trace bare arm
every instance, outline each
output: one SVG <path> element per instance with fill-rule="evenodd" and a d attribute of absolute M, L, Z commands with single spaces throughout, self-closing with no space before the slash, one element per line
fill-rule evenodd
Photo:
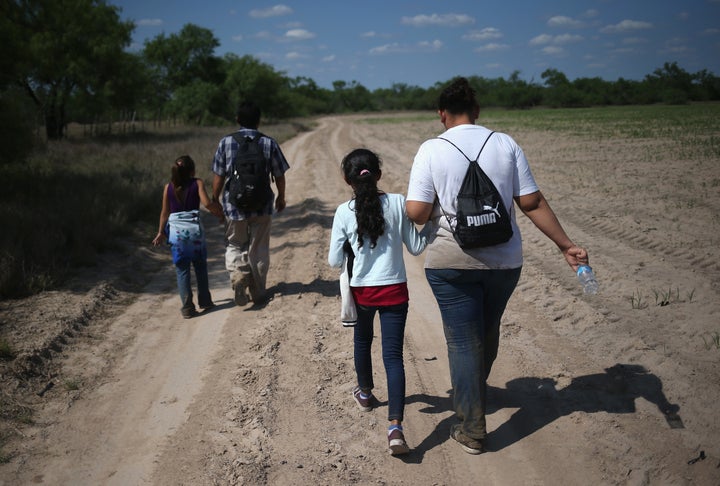
<path fill-rule="evenodd" d="M 163 194 L 162 207 L 160 215 L 159 222 L 158 233 L 152 241 L 153 246 L 158 246 L 164 242 L 165 238 L 164 229 L 168 221 L 169 216 L 170 212 L 168 199 L 167 194 L 168 188 L 167 183 L 164 187 Z"/>
<path fill-rule="evenodd" d="M 538 229 L 555 243 L 561 251 L 567 262 L 576 271 L 578 266 L 584 264 L 588 264 L 588 255 L 586 250 L 575 245 L 566 234 L 555 214 L 549 204 L 540 191 L 531 194 L 515 197 L 515 201 L 520 209 L 533 223 Z"/>
<path fill-rule="evenodd" d="M 434 204 L 418 201 L 408 200 L 406 203 L 406 212 L 408 217 L 415 223 L 419 225 L 424 225 L 429 220 Z"/>
<path fill-rule="evenodd" d="M 212 188 L 212 199 L 215 201 L 219 201 L 224 184 L 225 180 L 224 177 L 217 175 L 219 174 L 214 174 Z"/>
<path fill-rule="evenodd" d="M 223 217 L 222 207 L 217 200 L 211 200 L 207 193 L 204 183 L 201 179 L 197 179 L 198 189 L 200 200 L 202 205 L 206 208 L 214 215 L 219 217 Z"/>
<path fill-rule="evenodd" d="M 285 196 L 285 192 L 286 182 L 284 174 L 283 176 L 275 177 L 275 184 L 277 188 L 278 193 L 275 202 L 275 208 L 277 212 L 281 212 L 286 206 Z"/>

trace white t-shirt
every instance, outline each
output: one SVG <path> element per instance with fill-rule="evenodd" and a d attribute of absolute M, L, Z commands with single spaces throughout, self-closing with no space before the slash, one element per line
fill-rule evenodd
<path fill-rule="evenodd" d="M 513 198 L 537 192 L 538 189 L 523 151 L 511 137 L 502 133 L 494 133 L 485 146 L 479 160 L 480 166 L 495 184 L 512 219 L 513 237 L 506 243 L 489 247 L 467 250 L 461 249 L 453 237 L 447 220 L 443 214 L 443 209 L 454 225 L 456 212 L 456 197 L 467 170 L 468 162 L 458 150 L 446 141 L 436 138 L 425 141 L 416 154 L 410 175 L 407 200 L 434 203 L 431 219 L 433 227 L 430 233 L 425 268 L 482 269 L 508 269 L 522 266 L 522 240 L 515 218 L 516 211 Z M 474 160 L 491 131 L 483 126 L 464 124 L 449 129 L 440 136 L 449 140 L 462 150 L 469 159 Z"/>

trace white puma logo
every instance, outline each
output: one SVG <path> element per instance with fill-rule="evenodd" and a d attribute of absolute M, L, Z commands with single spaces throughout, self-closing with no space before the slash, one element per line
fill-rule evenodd
<path fill-rule="evenodd" d="M 466 216 L 466 223 L 468 227 L 473 226 L 481 226 L 496 223 L 498 218 L 499 220 L 501 216 L 498 209 L 499 207 L 499 201 L 494 207 L 487 205 L 483 205 L 482 211 L 489 211 L 481 214 L 475 215 L 470 215 Z"/>
<path fill-rule="evenodd" d="M 498 210 L 499 206 L 499 201 L 494 207 L 487 205 L 483 205 L 482 211 L 490 211 L 494 212 L 499 219 L 500 215 Z"/>

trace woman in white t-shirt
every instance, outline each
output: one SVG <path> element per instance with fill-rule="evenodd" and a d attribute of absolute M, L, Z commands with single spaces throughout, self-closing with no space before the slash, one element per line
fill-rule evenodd
<path fill-rule="evenodd" d="M 513 234 L 509 241 L 494 246 L 467 250 L 461 249 L 452 234 L 456 212 L 456 197 L 468 166 L 468 161 L 460 151 L 473 160 L 492 131 L 475 123 L 480 109 L 474 91 L 465 78 L 457 78 L 441 92 L 438 101 L 438 113 L 446 131 L 440 136 L 452 143 L 436 138 L 425 141 L 416 154 L 410 176 L 406 207 L 409 218 L 418 224 L 432 223 L 425 265 L 426 277 L 439 305 L 447 343 L 455 413 L 460 422 L 452 427 L 451 435 L 469 454 L 483 453 L 485 436 L 486 380 L 498 352 L 500 319 L 519 279 L 523 262 L 521 234 L 515 220 L 514 200 L 521 211 L 547 236 L 559 247 L 569 265 L 576 271 L 579 265 L 589 263 L 586 250 L 575 245 L 566 234 L 549 205 L 536 185 L 523 151 L 509 135 L 494 133 L 482 150 L 478 163 L 493 182 L 510 212 Z"/>

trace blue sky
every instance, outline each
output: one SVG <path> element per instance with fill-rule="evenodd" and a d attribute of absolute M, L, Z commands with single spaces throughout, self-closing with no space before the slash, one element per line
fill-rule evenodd
<path fill-rule="evenodd" d="M 108 0 L 121 9 L 121 18 L 136 22 L 131 50 L 140 50 L 144 42 L 161 33 L 174 34 L 188 22 L 211 30 L 221 44 L 215 54 L 251 55 L 291 77 L 302 76 L 311 78 L 320 86 L 331 89 L 333 81 L 356 81 L 371 90 L 403 83 L 425 88 L 458 75 L 506 79 L 516 70 L 522 79 L 542 82 L 541 73 L 550 67 L 561 71 L 571 80 L 582 77 L 598 77 L 612 81 L 622 78 L 639 80 L 670 61 L 691 73 L 705 69 L 720 77 L 720 0 L 557 0 L 497 0 L 492 2 L 479 0 L 352 1 L 334 0 L 280 0 L 275 2 L 228 0 Z"/>

